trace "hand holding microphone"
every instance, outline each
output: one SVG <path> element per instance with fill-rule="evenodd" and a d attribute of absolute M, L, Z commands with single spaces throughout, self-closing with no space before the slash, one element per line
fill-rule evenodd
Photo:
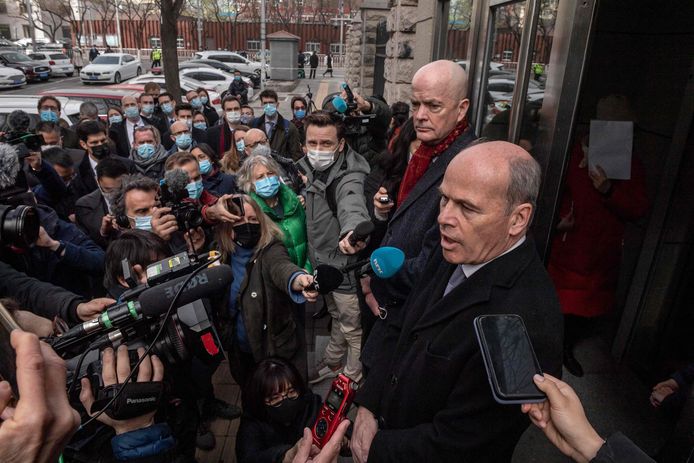
<path fill-rule="evenodd" d="M 307 274 L 301 274 L 294 278 L 292 282 L 292 289 L 295 291 L 301 291 L 303 296 L 310 302 L 315 302 L 319 294 L 315 286 L 314 281 L 314 276 Z"/>
<path fill-rule="evenodd" d="M 373 223 L 370 221 L 365 221 L 360 223 L 341 240 L 339 244 L 340 251 L 344 254 L 349 255 L 353 255 L 363 250 L 366 246 L 366 241 L 375 228 Z"/>

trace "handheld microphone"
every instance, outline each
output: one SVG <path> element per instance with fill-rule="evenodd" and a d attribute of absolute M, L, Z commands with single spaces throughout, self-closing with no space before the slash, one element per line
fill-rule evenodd
<path fill-rule="evenodd" d="M 129 301 L 114 305 L 109 308 L 96 318 L 73 327 L 64 334 L 60 339 L 67 339 L 92 333 L 117 326 L 124 322 L 137 319 L 143 315 L 147 317 L 159 316 L 165 313 L 178 290 L 188 276 L 185 275 L 144 291 L 137 301 Z M 182 292 L 177 302 L 178 307 L 226 290 L 232 281 L 232 275 L 231 268 L 227 265 L 221 265 L 203 270 L 190 281 Z"/>
<path fill-rule="evenodd" d="M 352 234 L 348 240 L 350 245 L 354 247 L 359 241 L 365 241 L 370 235 L 374 230 L 375 227 L 372 221 L 365 221 L 358 224 L 354 229 Z"/>
<path fill-rule="evenodd" d="M 356 270 L 359 276 L 369 273 L 372 273 L 380 278 L 390 278 L 398 272 L 404 263 L 405 257 L 404 253 L 400 249 L 393 247 L 380 247 L 373 251 L 369 259 L 363 260 L 346 266 L 341 269 L 342 272 L 347 273 Z M 364 269 L 369 263 L 370 265 Z"/>
<path fill-rule="evenodd" d="M 317 266 L 314 272 L 314 282 L 306 289 L 313 291 L 313 290 L 317 291 L 321 294 L 327 294 L 338 288 L 342 282 L 344 278 L 343 274 L 341 270 L 331 266 L 323 264 Z"/>

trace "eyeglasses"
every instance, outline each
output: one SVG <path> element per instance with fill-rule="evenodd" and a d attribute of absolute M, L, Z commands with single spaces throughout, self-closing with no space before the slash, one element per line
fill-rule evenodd
<path fill-rule="evenodd" d="M 275 394 L 269 398 L 265 399 L 265 404 L 269 406 L 275 407 L 279 407 L 283 403 L 285 399 L 292 400 L 297 400 L 299 396 L 299 392 L 294 389 L 295 388 L 291 388 L 284 393 Z"/>

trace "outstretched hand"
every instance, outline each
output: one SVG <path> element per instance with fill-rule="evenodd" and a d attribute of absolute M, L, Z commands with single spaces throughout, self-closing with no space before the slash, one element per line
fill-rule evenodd
<path fill-rule="evenodd" d="M 582 405 L 579 398 L 575 392 L 569 385 L 554 377 L 545 373 L 544 376 L 535 375 L 533 379 L 537 387 L 547 395 L 547 400 L 541 403 L 529 404 L 522 404 L 521 411 L 528 414 L 533 424 L 539 427 L 550 441 L 554 445 L 563 453 L 578 462 L 588 462 L 593 459 L 605 441 L 598 435 L 587 419 Z"/>

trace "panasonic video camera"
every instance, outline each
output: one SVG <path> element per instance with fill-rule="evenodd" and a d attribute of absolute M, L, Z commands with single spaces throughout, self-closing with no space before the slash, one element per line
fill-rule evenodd
<path fill-rule="evenodd" d="M 170 368 L 182 364 L 195 357 L 206 363 L 212 363 L 224 355 L 220 340 L 211 318 L 208 299 L 224 291 L 231 284 L 232 276 L 230 267 L 226 265 L 209 266 L 209 259 L 183 259 L 178 255 L 147 266 L 147 273 L 150 277 L 147 284 L 134 288 L 124 293 L 120 303 L 112 305 L 96 318 L 73 327 L 62 335 L 45 339 L 62 358 L 66 359 L 68 388 L 71 402 L 79 405 L 80 380 L 86 377 L 91 381 L 93 391 L 103 391 L 101 350 L 107 347 L 117 348 L 120 344 L 127 343 L 131 358 L 131 367 L 138 362 L 136 348 L 152 346 L 150 353 L 155 354 Z M 171 316 L 165 316 L 173 303 Z M 189 278 L 196 269 L 197 274 Z"/>

